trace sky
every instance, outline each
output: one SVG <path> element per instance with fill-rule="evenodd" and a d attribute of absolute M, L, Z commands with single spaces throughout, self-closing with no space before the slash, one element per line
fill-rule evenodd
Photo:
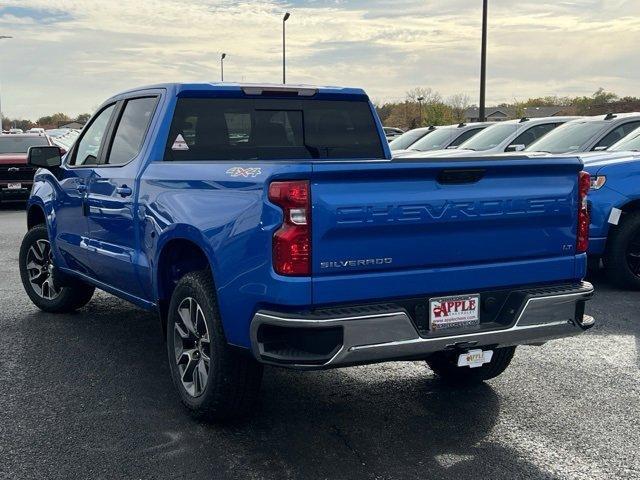
<path fill-rule="evenodd" d="M 2 111 L 5 116 L 32 119 L 59 111 L 72 115 L 92 111 L 110 95 L 132 87 L 169 81 L 219 81 L 221 52 L 226 52 L 225 81 L 281 82 L 282 14 L 292 12 L 287 24 L 287 82 L 364 87 L 375 102 L 402 100 L 406 91 L 416 87 L 429 87 L 446 96 L 464 92 L 477 104 L 478 91 L 482 0 L 243 0 L 0 0 L 0 34 L 15 37 L 0 41 L 0 76 Z M 640 28 L 640 1 L 636 0 L 489 0 L 489 29 L 487 99 L 488 105 L 546 95 L 589 95 L 600 87 L 623 95 L 640 95 L 640 64 L 637 60 Z"/>

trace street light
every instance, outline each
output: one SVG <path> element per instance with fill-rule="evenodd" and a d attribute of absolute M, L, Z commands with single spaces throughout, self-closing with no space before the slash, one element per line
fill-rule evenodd
<path fill-rule="evenodd" d="M 290 16 L 290 12 L 286 12 L 283 18 L 283 32 L 282 30 L 283 38 L 282 40 L 283 44 L 283 84 L 286 84 L 286 35 L 285 37 L 286 30 L 285 25 Z"/>
<path fill-rule="evenodd" d="M 487 24 L 488 0 L 483 0 L 482 36 L 481 59 L 480 91 L 479 121 L 483 122 L 486 121 L 485 114 L 485 104 L 486 82 L 486 67 L 487 45 Z"/>
<path fill-rule="evenodd" d="M 2 128 L 3 122 L 2 106 L 1 101 L 1 95 L 0 98 L 0 133 L 2 132 L 3 126 Z M 0 35 L 0 40 L 13 38 L 12 36 Z"/>
<path fill-rule="evenodd" d="M 221 82 L 224 82 L 224 60 L 226 57 L 226 53 L 222 53 L 221 58 Z"/>
<path fill-rule="evenodd" d="M 420 121 L 419 126 L 422 126 L 423 122 L 423 110 L 422 103 L 425 99 L 425 97 L 423 96 L 419 96 L 417 99 L 418 103 L 419 101 L 420 115 L 419 117 Z"/>

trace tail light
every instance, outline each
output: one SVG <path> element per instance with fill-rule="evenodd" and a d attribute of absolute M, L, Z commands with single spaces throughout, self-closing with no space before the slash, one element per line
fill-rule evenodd
<path fill-rule="evenodd" d="M 582 171 L 579 175 L 579 199 L 578 197 L 579 205 L 577 235 L 576 253 L 582 253 L 587 252 L 589 240 L 589 229 L 590 221 L 587 200 L 587 195 L 591 187 L 591 176 L 586 172 Z"/>
<path fill-rule="evenodd" d="M 269 187 L 269 200 L 283 209 L 284 219 L 282 226 L 274 233 L 272 246 L 273 256 L 273 266 L 276 273 L 287 276 L 310 276 L 311 239 L 310 218 L 311 214 L 310 201 L 310 186 L 309 181 L 292 181 L 272 182 Z"/>

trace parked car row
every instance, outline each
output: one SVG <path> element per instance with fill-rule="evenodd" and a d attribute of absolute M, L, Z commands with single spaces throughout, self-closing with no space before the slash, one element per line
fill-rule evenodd
<path fill-rule="evenodd" d="M 69 150 L 79 135 L 79 130 L 65 128 L 46 131 L 42 128 L 32 128 L 27 133 L 12 131 L 0 135 L 0 203 L 21 202 L 27 199 L 33 182 L 34 169 L 27 164 L 27 153 L 29 148 L 33 146 L 57 146 L 63 156 Z"/>
<path fill-rule="evenodd" d="M 450 143 L 442 142 L 440 137 L 445 137 L 443 130 L 448 131 L 465 126 L 465 124 L 412 129 L 389 143 L 394 157 L 436 157 L 481 156 L 512 152 L 542 152 L 555 154 L 606 150 L 640 126 L 640 113 L 611 114 L 589 117 L 551 117 L 531 119 L 525 118 L 505 122 L 468 124 L 469 136 L 463 140 Z"/>
<path fill-rule="evenodd" d="M 24 201 L 28 196 L 32 186 L 35 169 L 27 164 L 27 153 L 30 147 L 37 146 L 45 146 L 54 145 L 49 136 L 41 134 L 4 134 L 0 135 L 0 203 L 19 201 Z"/>

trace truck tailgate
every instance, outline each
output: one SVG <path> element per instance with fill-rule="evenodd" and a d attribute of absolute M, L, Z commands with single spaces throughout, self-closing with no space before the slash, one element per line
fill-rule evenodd
<path fill-rule="evenodd" d="M 312 180 L 312 265 L 314 302 L 318 304 L 452 292 L 472 291 L 495 287 L 577 279 L 575 250 L 578 206 L 578 173 L 582 168 L 581 161 L 573 158 L 543 159 L 429 159 L 376 162 L 314 163 Z"/>

